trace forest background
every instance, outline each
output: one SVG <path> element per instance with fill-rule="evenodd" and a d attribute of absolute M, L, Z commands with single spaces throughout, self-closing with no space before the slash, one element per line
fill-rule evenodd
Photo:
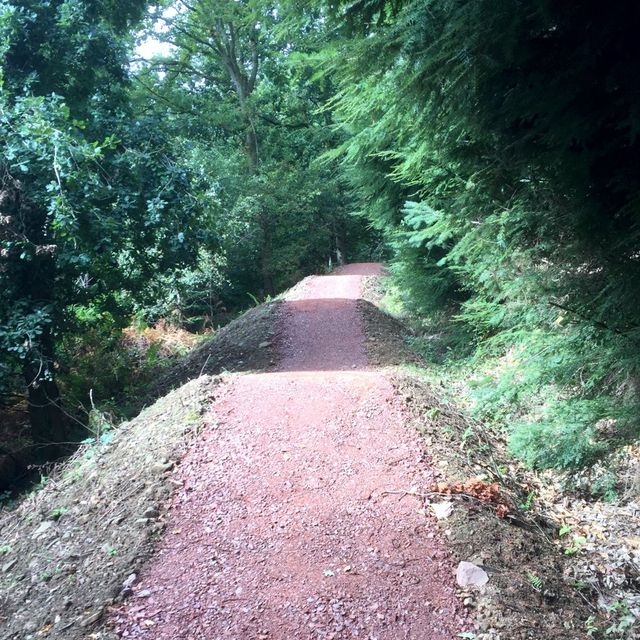
<path fill-rule="evenodd" d="M 16 461 L 49 462 L 92 433 L 110 413 L 114 420 L 136 410 L 133 399 L 157 369 L 234 313 L 340 261 L 385 259 L 391 268 L 388 306 L 411 319 L 414 345 L 447 379 L 464 378 L 477 416 L 508 435 L 511 452 L 533 467 L 573 469 L 594 463 L 638 438 L 640 392 L 640 81 L 635 40 L 640 28 L 640 6 L 625 0 L 605 8 L 594 2 L 491 0 L 359 0 L 355 2 L 265 2 L 261 0 L 179 0 L 151 5 L 139 0 L 24 0 L 0 2 L 0 291 L 0 388 L 2 455 Z M 140 41 L 154 42 L 159 55 L 142 60 Z M 593 489 L 605 496 L 615 488 L 615 476 Z"/>

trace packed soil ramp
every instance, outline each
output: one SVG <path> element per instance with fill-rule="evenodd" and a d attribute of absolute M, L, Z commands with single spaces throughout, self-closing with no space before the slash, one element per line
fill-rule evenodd
<path fill-rule="evenodd" d="M 385 375 L 368 366 L 362 322 L 357 306 L 363 278 L 380 272 L 380 265 L 354 263 L 331 275 L 307 279 L 283 304 L 278 335 L 279 367 L 268 373 L 238 375 L 218 393 L 207 418 L 207 427 L 173 474 L 177 489 L 172 499 L 165 534 L 125 604 L 112 612 L 111 620 L 119 637 L 161 640 L 339 638 L 451 640 L 464 630 L 465 621 L 454 592 L 454 563 L 434 523 L 418 511 L 416 501 L 403 497 L 403 490 L 432 485 L 433 479 L 419 435 L 405 426 L 405 408 Z"/>

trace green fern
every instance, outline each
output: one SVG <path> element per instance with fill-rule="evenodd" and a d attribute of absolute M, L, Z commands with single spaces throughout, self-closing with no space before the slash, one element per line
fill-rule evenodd
<path fill-rule="evenodd" d="M 530 586 L 537 592 L 541 592 L 543 588 L 543 583 L 541 578 L 535 574 L 531 573 L 527 573 L 527 580 Z"/>

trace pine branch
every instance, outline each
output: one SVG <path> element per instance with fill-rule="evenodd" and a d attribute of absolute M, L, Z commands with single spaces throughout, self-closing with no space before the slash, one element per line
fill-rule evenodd
<path fill-rule="evenodd" d="M 627 339 L 637 342 L 637 339 L 630 336 L 624 331 L 616 327 L 611 326 L 602 321 L 592 318 L 580 311 L 566 306 L 560 303 L 559 303 L 550 300 L 549 305 L 555 307 L 572 314 L 587 322 L 592 325 L 601 329 L 609 331 Z M 628 330 L 640 329 L 640 325 L 629 325 Z"/>

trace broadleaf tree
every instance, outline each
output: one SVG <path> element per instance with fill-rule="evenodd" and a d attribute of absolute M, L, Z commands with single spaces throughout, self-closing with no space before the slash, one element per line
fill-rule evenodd
<path fill-rule="evenodd" d="M 98 305 L 123 321 L 127 311 L 123 292 L 140 290 L 149 274 L 185 257 L 190 248 L 193 203 L 188 196 L 188 174 L 176 166 L 157 131 L 160 123 L 135 118 L 128 96 L 128 55 L 132 42 L 131 28 L 142 18 L 145 2 L 92 2 L 79 0 L 44 2 L 2 2 L 0 21 L 3 65 L 0 104 L 2 167 L 0 240 L 2 244 L 0 279 L 3 293 L 0 309 L 3 393 L 15 392 L 15 374 L 20 369 L 27 392 L 32 438 L 45 458 L 55 454 L 70 437 L 70 424 L 56 382 L 56 344 L 65 332 L 78 330 L 76 308 L 83 305 Z"/>

